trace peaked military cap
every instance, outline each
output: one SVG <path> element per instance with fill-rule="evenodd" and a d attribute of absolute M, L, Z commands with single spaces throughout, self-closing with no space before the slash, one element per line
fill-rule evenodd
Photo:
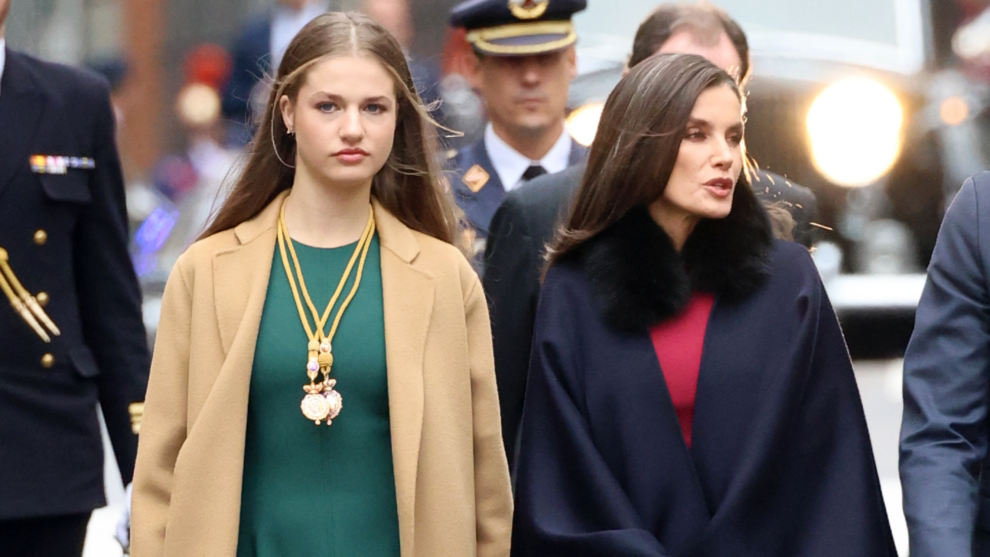
<path fill-rule="evenodd" d="M 558 51 L 573 45 L 578 39 L 571 19 L 574 14 L 587 8 L 587 0 L 468 0 L 457 5 L 451 10 L 451 26 L 464 28 L 467 32 L 467 39 L 478 53 L 496 56 L 524 56 Z"/>

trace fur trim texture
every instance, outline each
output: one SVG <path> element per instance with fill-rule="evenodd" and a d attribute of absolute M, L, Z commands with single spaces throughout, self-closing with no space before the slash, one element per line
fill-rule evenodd
<path fill-rule="evenodd" d="M 737 185 L 730 214 L 725 219 L 699 221 L 679 254 L 666 233 L 652 218 L 645 207 L 635 208 L 610 227 L 564 256 L 565 260 L 575 260 L 584 270 L 592 286 L 597 305 L 609 324 L 622 331 L 642 331 L 676 315 L 687 305 L 693 291 L 709 292 L 724 300 L 737 300 L 752 293 L 766 280 L 773 243 L 773 233 L 765 210 L 743 180 Z"/>

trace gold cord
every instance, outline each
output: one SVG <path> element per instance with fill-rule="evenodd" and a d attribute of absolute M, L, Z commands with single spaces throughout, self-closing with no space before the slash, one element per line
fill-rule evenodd
<path fill-rule="evenodd" d="M 327 338 L 328 340 L 332 340 L 336 332 L 344 311 L 347 307 L 357 292 L 363 273 L 364 264 L 371 244 L 371 236 L 374 230 L 374 215 L 372 213 L 369 219 L 368 230 L 368 236 L 364 244 L 361 255 L 360 263 L 358 267 L 356 277 L 351 290 L 338 311 Z M 328 307 L 328 313 L 323 316 L 324 323 L 330 312 Z"/>
<path fill-rule="evenodd" d="M 60 336 L 60 331 L 55 324 L 44 311 L 36 299 L 25 289 L 11 269 L 8 261 L 9 257 L 7 251 L 0 247 L 0 287 L 7 296 L 13 308 L 44 342 L 51 343 L 51 338 L 40 324 L 44 324 L 53 335 Z"/>
<path fill-rule="evenodd" d="M 283 264 L 300 318 L 309 340 L 319 341 L 323 339 L 332 340 L 343 312 L 349 304 L 359 285 L 370 241 L 375 229 L 373 210 L 369 209 L 369 219 L 361 237 L 339 283 L 322 316 L 316 309 L 306 287 L 301 267 L 291 237 L 289 237 L 284 217 L 284 201 L 280 211 L 278 226 L 278 239 Z M 325 337 L 323 333 L 326 322 L 342 291 L 350 275 L 359 253 L 361 254 L 357 278 L 348 297 L 338 311 L 331 333 Z M 311 329 L 298 291 L 300 290 L 312 314 L 316 330 Z M 286 252 L 286 243 L 298 278 L 300 287 L 298 290 Z"/>
<path fill-rule="evenodd" d="M 300 263 L 286 224 L 284 215 L 285 201 L 283 201 L 279 214 L 277 226 L 277 237 L 280 254 L 293 297 L 294 302 L 308 340 L 308 360 L 306 372 L 311 382 L 303 387 L 305 394 L 300 406 L 303 415 L 317 425 L 324 419 L 328 427 L 342 410 L 342 396 L 335 390 L 336 380 L 330 377 L 333 361 L 331 341 L 335 335 L 343 315 L 359 288 L 367 256 L 375 230 L 374 210 L 369 207 L 368 221 L 343 274 L 322 316 L 318 312 L 308 292 Z M 347 296 L 338 309 L 329 334 L 324 336 L 324 327 L 352 272 L 359 253 L 360 257 L 354 282 Z M 311 328 L 302 299 L 311 312 L 315 328 Z M 323 376 L 321 383 L 316 383 L 316 378 L 321 372 Z M 292 264 L 288 261 L 291 255 Z"/>
<path fill-rule="evenodd" d="M 350 275 L 355 262 L 365 243 L 370 243 L 370 238 L 374 232 L 374 219 L 373 210 L 369 209 L 369 219 L 361 237 L 345 269 L 343 276 L 321 317 L 309 295 L 293 242 L 289 236 L 284 217 L 284 201 L 279 216 L 279 239 L 283 264 L 299 311 L 309 338 L 318 341 L 323 335 L 323 331 L 330 314 Z M 286 255 L 286 242 L 293 263 L 303 297 L 311 313 L 318 330 L 313 332 L 309 327 L 308 319 L 304 318 L 304 313 Z M 338 314 L 347 306 L 345 302 Z M 364 258 L 360 263 L 363 267 Z M 288 237 L 288 243 L 283 239 Z"/>

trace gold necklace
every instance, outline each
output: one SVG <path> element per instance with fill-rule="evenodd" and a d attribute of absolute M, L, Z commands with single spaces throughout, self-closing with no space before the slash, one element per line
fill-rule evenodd
<path fill-rule="evenodd" d="M 342 410 L 342 396 L 335 390 L 336 380 L 330 377 L 333 360 L 331 342 L 338 328 L 342 315 L 357 292 L 362 277 L 364 265 L 375 229 L 374 211 L 369 208 L 369 218 L 364 231 L 350 259 L 341 279 L 322 316 L 318 312 L 309 295 L 299 261 L 285 223 L 283 202 L 278 218 L 277 235 L 282 261 L 299 315 L 308 339 L 308 359 L 306 370 L 310 382 L 302 388 L 306 393 L 300 406 L 304 416 L 318 425 L 325 419 L 328 427 Z M 325 325 L 349 277 L 359 254 L 360 258 L 354 284 L 338 310 L 329 334 L 324 334 Z M 299 289 L 313 318 L 315 327 L 311 328 L 300 296 Z M 289 261 L 290 254 L 299 284 L 298 290 Z M 318 372 L 323 374 L 322 382 L 316 383 Z"/>

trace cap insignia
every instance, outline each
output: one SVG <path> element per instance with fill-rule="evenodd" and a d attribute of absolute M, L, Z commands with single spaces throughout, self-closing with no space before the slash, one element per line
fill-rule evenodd
<path fill-rule="evenodd" d="M 546 11 L 549 5 L 549 0 L 508 0 L 508 6 L 512 14 L 517 18 L 523 20 L 529 20 L 541 17 Z"/>
<path fill-rule="evenodd" d="M 463 182 L 472 192 L 477 193 L 488 183 L 490 176 L 488 172 L 483 169 L 480 165 L 475 164 L 463 175 L 462 180 Z"/>

